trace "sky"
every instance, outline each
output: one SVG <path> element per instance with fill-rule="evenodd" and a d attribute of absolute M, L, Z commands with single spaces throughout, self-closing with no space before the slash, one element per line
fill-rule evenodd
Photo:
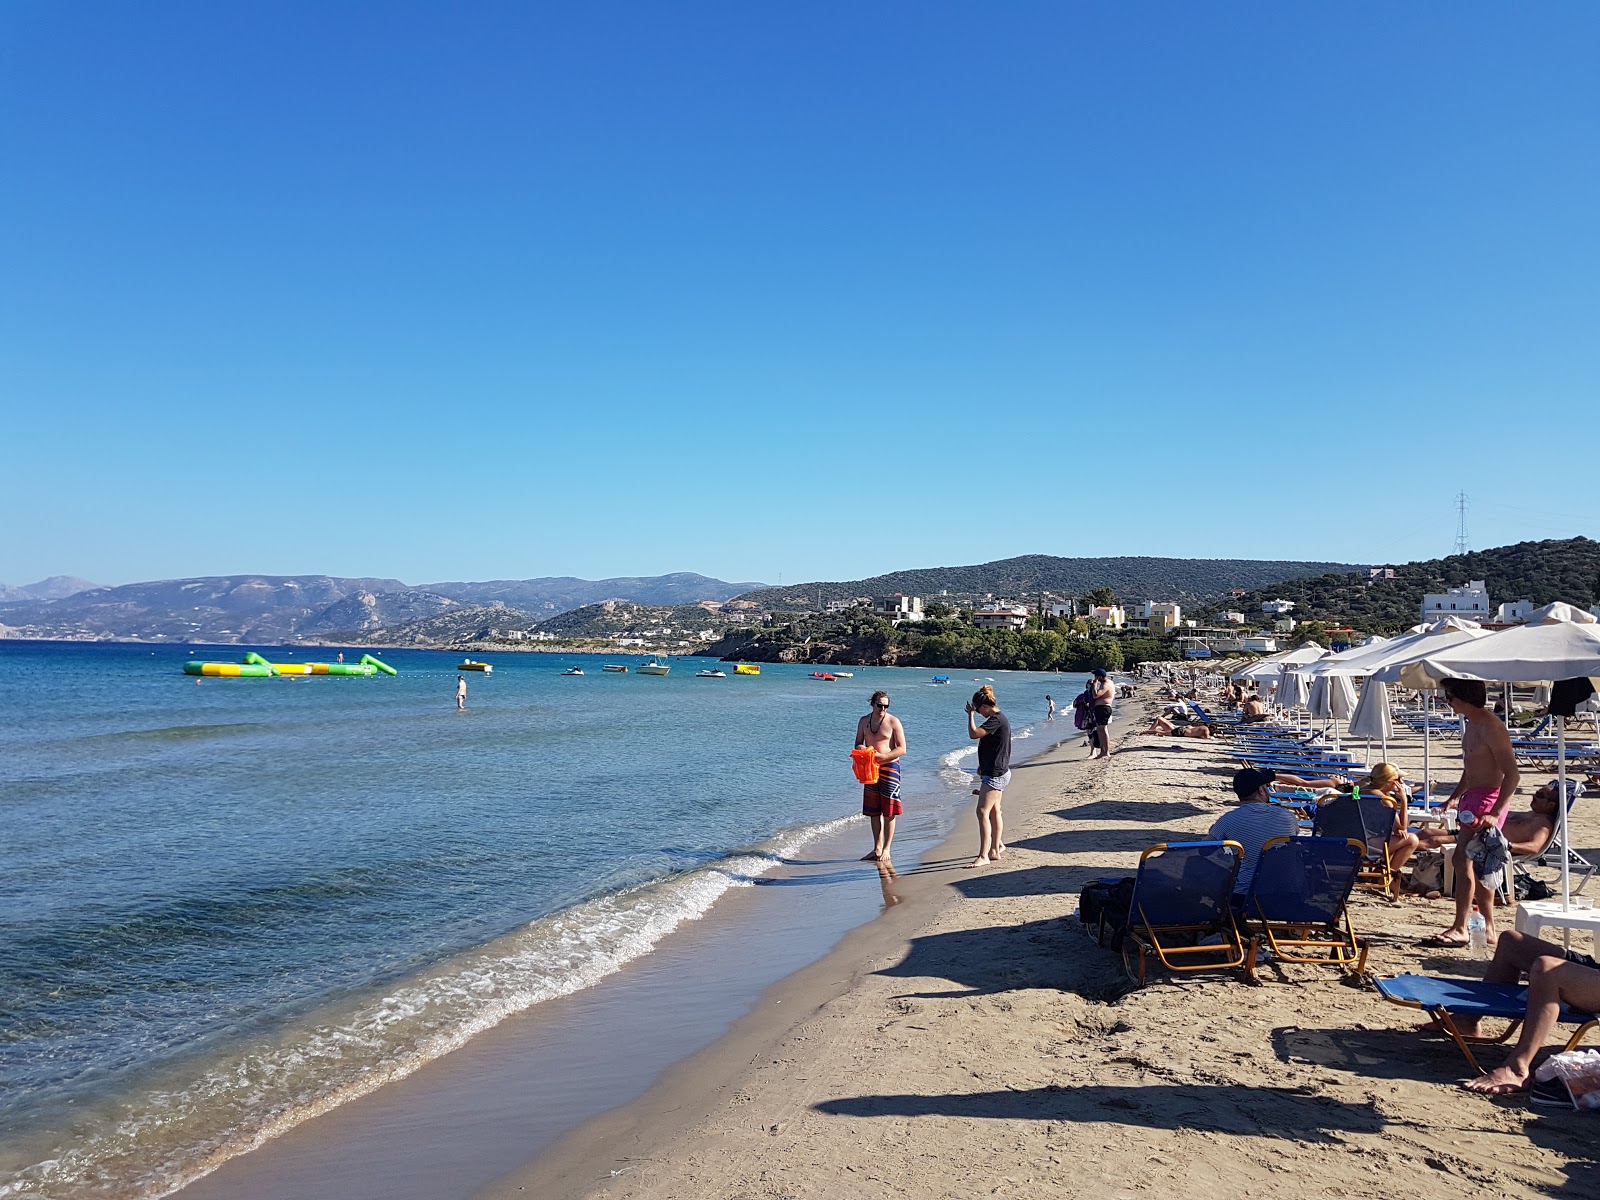
<path fill-rule="evenodd" d="M 1463 490 L 1472 547 L 1599 532 L 1594 501 L 1600 348 L 1600 8 L 1590 3 L 1009 3 L 407 2 L 8 0 L 0 15 L 0 581 L 78 574 L 99 583 L 247 572 L 443 580 L 700 572 L 734 581 L 837 579 L 1032 553 L 1402 562 L 1451 552 Z"/>

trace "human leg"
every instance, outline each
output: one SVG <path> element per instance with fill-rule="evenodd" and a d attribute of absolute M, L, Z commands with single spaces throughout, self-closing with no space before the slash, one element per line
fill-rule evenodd
<path fill-rule="evenodd" d="M 1464 844 L 1459 843 L 1453 851 L 1455 915 L 1453 923 L 1438 937 L 1442 940 L 1457 945 L 1467 945 L 1467 925 L 1473 901 L 1472 897 L 1477 884 L 1474 864 L 1465 851 Z"/>
<path fill-rule="evenodd" d="M 883 818 L 883 832 L 881 848 L 878 853 L 879 862 L 891 863 L 891 849 L 896 823 L 896 815 L 887 812 Z"/>
<path fill-rule="evenodd" d="M 975 809 L 978 834 L 978 851 L 973 861 L 966 865 L 969 869 L 986 865 L 990 861 L 993 844 L 993 832 L 991 814 L 998 793 L 985 787 L 980 781 L 979 796 Z"/>
<path fill-rule="evenodd" d="M 1564 958 L 1566 952 L 1562 946 L 1512 929 L 1501 933 L 1495 945 L 1493 957 L 1485 970 L 1484 981 L 1491 983 L 1514 983 L 1519 981 L 1538 959 L 1546 957 Z M 1466 1037 L 1480 1036 L 1481 1031 L 1481 1019 L 1471 1017 L 1461 1017 L 1456 1020 L 1457 1029 Z"/>
<path fill-rule="evenodd" d="M 861 861 L 876 861 L 881 857 L 883 822 L 881 811 L 868 811 L 866 814 L 869 819 L 873 841 L 873 850 L 862 857 Z"/>
<path fill-rule="evenodd" d="M 1522 1090 L 1527 1086 L 1533 1060 L 1557 1023 L 1563 1002 L 1587 1011 L 1600 1010 L 1600 971 L 1568 962 L 1562 958 L 1547 956 L 1536 959 L 1529 969 L 1527 1014 L 1516 1047 L 1504 1065 L 1464 1084 L 1467 1090 L 1493 1095 Z"/>
<path fill-rule="evenodd" d="M 998 791 L 994 795 L 994 802 L 990 815 L 991 831 L 990 858 L 997 861 L 1004 852 L 1003 833 L 1004 824 L 1002 810 L 1003 793 Z"/>

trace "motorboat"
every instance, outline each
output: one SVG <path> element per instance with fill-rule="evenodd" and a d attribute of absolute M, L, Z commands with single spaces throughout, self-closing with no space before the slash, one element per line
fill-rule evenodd
<path fill-rule="evenodd" d="M 469 658 L 458 664 L 457 671 L 475 671 L 487 674 L 492 673 L 492 665 L 482 662 L 475 661 Z"/>
<path fill-rule="evenodd" d="M 643 675 L 667 676 L 671 669 L 670 664 L 663 664 L 655 658 L 651 659 L 637 668 L 636 673 Z"/>
<path fill-rule="evenodd" d="M 838 672 L 837 671 L 833 673 L 836 678 L 846 679 L 855 677 L 853 672 Z"/>
<path fill-rule="evenodd" d="M 826 681 L 836 681 L 837 677 L 834 674 L 825 672 L 812 672 L 810 678 Z"/>
<path fill-rule="evenodd" d="M 627 673 L 629 668 L 625 665 L 617 664 L 608 664 L 603 666 L 602 671 L 609 673 Z"/>
<path fill-rule="evenodd" d="M 935 684 L 949 685 L 951 681 L 949 676 L 934 676 L 931 682 Z"/>
<path fill-rule="evenodd" d="M 727 678 L 726 673 L 720 669 L 704 669 L 696 673 L 696 678 Z"/>
<path fill-rule="evenodd" d="M 580 668 L 575 666 L 567 669 L 559 673 L 563 676 L 584 676 L 584 671 Z"/>
<path fill-rule="evenodd" d="M 754 664 L 741 664 L 735 665 L 735 674 L 739 675 L 754 676 L 761 676 L 761 666 Z"/>

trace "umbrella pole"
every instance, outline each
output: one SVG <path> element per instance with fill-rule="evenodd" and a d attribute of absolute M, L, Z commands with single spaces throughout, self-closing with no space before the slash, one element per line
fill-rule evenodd
<path fill-rule="evenodd" d="M 1425 705 L 1424 712 L 1424 803 L 1431 801 L 1432 790 L 1431 786 L 1430 739 L 1432 690 L 1428 689 L 1423 692 Z"/>
<path fill-rule="evenodd" d="M 1567 805 L 1566 731 L 1567 717 L 1559 716 L 1557 725 L 1558 769 L 1557 773 L 1558 785 L 1558 825 L 1561 844 L 1561 877 L 1562 911 L 1567 912 L 1570 907 L 1570 855 L 1568 839 Z M 1570 944 L 1570 928 L 1565 931 L 1566 944 Z"/>

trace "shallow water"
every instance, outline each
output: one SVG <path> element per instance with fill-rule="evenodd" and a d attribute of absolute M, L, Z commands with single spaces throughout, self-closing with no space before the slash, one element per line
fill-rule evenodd
<path fill-rule="evenodd" d="M 0 1195 L 158 1195 L 271 1133 L 402 1075 L 519 1010 L 592 985 L 840 821 L 860 819 L 846 754 L 868 692 L 884 686 L 909 732 L 908 801 L 960 794 L 972 762 L 960 711 L 971 681 L 935 688 L 927 671 L 858 668 L 854 680 L 813 681 L 807 667 L 766 667 L 759 678 L 694 679 L 695 660 L 680 660 L 668 679 L 600 673 L 601 659 L 532 654 L 492 656 L 493 676 L 469 676 L 469 711 L 454 711 L 455 656 L 421 651 L 386 654 L 400 677 L 194 680 L 180 673 L 188 648 L 0 642 L 0 924 Z M 994 682 L 1021 738 L 1050 691 L 1061 704 L 1082 685 L 1071 677 L 998 673 Z M 333 651 L 276 651 L 284 660 L 331 657 Z M 244 648 L 227 647 L 201 657 L 235 660 Z M 586 677 L 558 674 L 578 660 Z"/>

